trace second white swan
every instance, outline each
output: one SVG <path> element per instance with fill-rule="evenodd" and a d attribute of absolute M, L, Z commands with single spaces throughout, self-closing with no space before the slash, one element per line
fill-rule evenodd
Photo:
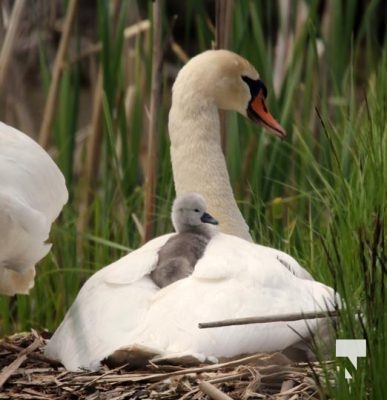
<path fill-rule="evenodd" d="M 42 147 L 27 135 L 12 127 L 0 122 L 0 293 L 4 295 L 27 294 L 34 285 L 35 269 L 35 264 L 49 252 L 51 245 L 47 241 L 52 223 L 58 216 L 68 198 L 68 194 L 64 177 L 58 167 Z"/>

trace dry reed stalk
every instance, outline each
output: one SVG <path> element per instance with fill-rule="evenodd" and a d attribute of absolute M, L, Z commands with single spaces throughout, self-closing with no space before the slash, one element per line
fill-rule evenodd
<path fill-rule="evenodd" d="M 4 81 L 7 71 L 9 65 L 12 57 L 12 51 L 14 47 L 14 43 L 16 39 L 20 20 L 21 19 L 25 4 L 25 0 L 16 0 L 13 7 L 6 34 L 1 51 L 0 58 L 0 93 L 3 93 L 3 87 Z"/>
<path fill-rule="evenodd" d="M 250 136 L 246 149 L 245 153 L 243 157 L 242 166 L 242 179 L 238 181 L 236 188 L 236 192 L 240 194 L 243 189 L 243 196 L 246 200 L 251 198 L 251 193 L 249 185 L 244 184 L 249 181 L 248 176 L 251 169 L 252 164 L 254 160 L 255 154 L 257 150 L 257 136 Z"/>
<path fill-rule="evenodd" d="M 242 325 L 260 323 L 284 322 L 288 322 L 309 319 L 325 318 L 330 317 L 335 317 L 339 315 L 337 311 L 327 311 L 323 312 L 314 312 L 295 314 L 284 314 L 272 316 L 258 317 L 238 318 L 212 322 L 201 323 L 197 324 L 200 329 L 208 328 L 212 328 L 236 325 Z"/>
<path fill-rule="evenodd" d="M 162 22 L 161 9 L 161 0 L 155 0 L 153 4 L 153 14 L 152 69 L 151 91 L 149 124 L 147 150 L 146 169 L 144 187 L 144 236 L 143 241 L 145 242 L 149 240 L 153 237 L 155 209 L 156 177 L 157 140 L 157 121 L 158 111 L 161 101 L 161 74 L 162 70 L 161 29 Z"/>
<path fill-rule="evenodd" d="M 80 201 L 79 216 L 77 227 L 78 231 L 82 232 L 86 230 L 86 226 L 88 222 L 88 215 L 87 211 L 91 202 L 92 190 L 95 184 L 100 158 L 102 143 L 102 130 L 101 126 L 102 120 L 102 107 L 103 85 L 103 75 L 102 66 L 98 66 L 98 71 L 93 98 L 92 115 L 90 127 L 90 133 L 88 136 L 86 148 L 86 165 L 84 173 L 84 183 Z M 125 28 L 124 33 L 125 40 L 128 40 L 149 30 L 150 24 L 149 20 L 145 20 Z M 130 103 L 126 108 L 128 120 L 130 120 L 130 116 L 133 105 L 134 90 L 132 85 L 128 89 Z M 101 43 L 97 43 L 97 51 L 101 51 Z M 81 251 L 80 243 L 78 243 L 78 251 Z M 116 2 L 116 7 L 119 5 Z"/>
<path fill-rule="evenodd" d="M 283 397 L 282 396 L 282 400 L 289 400 L 290 395 L 289 391 L 294 388 L 294 381 L 292 380 L 286 380 L 282 382 L 281 387 L 280 393 Z"/>
<path fill-rule="evenodd" d="M 188 55 L 178 43 L 176 43 L 172 38 L 171 44 L 171 48 L 173 52 L 174 52 L 178 59 L 184 63 L 187 63 L 189 60 L 190 59 Z"/>
<path fill-rule="evenodd" d="M 291 29 L 290 25 L 291 19 L 291 15 L 290 11 L 291 3 L 286 0 L 279 0 L 278 4 L 280 21 L 279 25 L 279 29 L 275 51 L 275 56 L 273 70 L 273 85 L 274 91 L 277 97 L 279 96 L 286 73 L 288 62 L 288 54 L 292 54 L 293 46 L 293 34 L 291 34 Z"/>
<path fill-rule="evenodd" d="M 5 101 L 6 105 L 2 117 L 7 121 L 8 115 L 16 118 L 9 121 L 12 125 L 14 120 L 16 126 L 23 132 L 30 134 L 36 134 L 35 126 L 33 118 L 27 104 L 27 96 L 29 95 L 28 91 L 26 92 L 23 82 L 24 78 L 24 71 L 20 62 L 12 62 L 12 74 L 7 74 L 7 82 L 1 93 L 7 94 Z M 7 90 L 11 87 L 11 91 Z"/>
<path fill-rule="evenodd" d="M 199 384 L 199 388 L 206 394 L 211 398 L 215 400 L 232 400 L 232 398 L 227 395 L 210 383 L 205 381 L 201 381 Z"/>
<path fill-rule="evenodd" d="M 125 41 L 130 39 L 140 34 L 149 30 L 151 25 L 149 20 L 143 20 L 130 26 L 125 29 L 123 34 Z M 71 64 L 76 63 L 80 61 L 85 58 L 89 57 L 96 54 L 100 52 L 102 48 L 102 44 L 100 41 L 90 45 L 84 50 L 79 54 L 71 58 L 66 64 Z"/>
<path fill-rule="evenodd" d="M 104 368 L 97 372 L 70 372 L 61 367 L 47 366 L 47 360 L 41 359 L 44 342 L 43 338 L 34 332 L 30 334 L 20 333 L 8 338 L 6 343 L 12 345 L 9 349 L 2 348 L 0 341 L 0 370 L 13 369 L 12 373 L 3 387 L 0 397 L 5 399 L 12 398 L 64 400 L 71 395 L 90 400 L 95 399 L 96 393 L 103 399 L 144 398 L 154 399 L 163 398 L 172 398 L 204 400 L 210 398 L 199 389 L 200 382 L 221 385 L 222 392 L 234 399 L 258 398 L 285 399 L 288 395 L 289 399 L 304 399 L 318 400 L 318 378 L 323 377 L 334 384 L 336 375 L 335 362 L 294 364 L 281 353 L 267 354 L 258 354 L 227 363 L 187 368 L 170 364 L 133 371 L 127 371 L 124 366 L 111 370 Z M 22 368 L 14 369 L 14 363 L 21 355 L 20 350 L 29 354 L 22 364 Z M 32 352 L 29 346 L 36 340 L 40 340 L 40 347 Z M 293 389 L 283 381 L 294 381 Z"/>
<path fill-rule="evenodd" d="M 233 0 L 216 0 L 216 19 L 215 23 L 216 27 L 215 32 L 215 49 L 228 49 L 229 45 L 229 41 L 231 30 L 232 14 L 233 4 Z M 223 110 L 219 112 L 220 124 L 221 140 L 223 152 L 225 152 L 227 147 L 227 123 L 226 114 Z"/>
<path fill-rule="evenodd" d="M 251 375 L 251 371 L 245 371 L 247 372 L 238 373 L 226 374 L 222 376 L 210 379 L 206 381 L 212 384 L 223 383 L 227 382 L 231 379 L 241 379 L 246 378 Z"/>
<path fill-rule="evenodd" d="M 215 49 L 227 49 L 229 45 L 229 41 L 231 30 L 232 16 L 233 4 L 233 0 L 216 0 L 216 19 L 215 42 Z"/>
<path fill-rule="evenodd" d="M 57 93 L 62 69 L 69 44 L 72 25 L 74 20 L 77 4 L 77 0 L 70 0 L 67 8 L 66 15 L 59 46 L 54 63 L 51 82 L 44 110 L 42 122 L 39 135 L 39 142 L 43 148 L 47 149 L 49 143 L 51 126 L 54 118 L 54 114 L 55 110 Z"/>
<path fill-rule="evenodd" d="M 131 38 L 139 35 L 144 32 L 149 30 L 151 26 L 151 22 L 147 19 L 148 20 L 143 20 L 136 23 L 124 29 L 124 36 L 125 40 L 127 40 Z"/>
<path fill-rule="evenodd" d="M 43 362 L 48 364 L 54 367 L 58 367 L 62 365 L 59 361 L 53 360 L 41 354 L 30 351 L 32 352 L 23 353 L 27 355 L 27 358 L 30 358 L 35 360 L 39 362 Z M 21 353 L 24 352 L 26 349 L 3 340 L 3 341 L 0 342 L 0 348 L 6 349 L 7 350 L 11 352 L 23 354 Z M 41 340 L 38 342 L 41 343 Z"/>
<path fill-rule="evenodd" d="M 102 115 L 103 78 L 102 68 L 100 65 L 99 68 L 93 97 L 92 116 L 90 130 L 90 134 L 87 141 L 86 158 L 86 166 L 84 176 L 84 184 L 82 189 L 79 212 L 79 217 L 77 227 L 78 231 L 84 232 L 88 221 L 88 210 L 91 199 L 91 191 L 94 184 L 99 163 L 102 143 L 102 131 L 101 127 Z M 77 245 L 79 253 L 77 254 L 82 254 L 80 244 L 79 242 Z"/>
<path fill-rule="evenodd" d="M 265 366 L 274 362 L 279 362 L 280 369 L 284 371 L 287 364 L 288 366 L 290 362 L 286 357 L 279 353 L 267 354 L 259 353 L 245 357 L 217 364 L 213 364 L 196 367 L 190 367 L 176 370 L 171 372 L 154 372 L 143 374 L 145 373 L 133 373 L 107 376 L 104 380 L 107 382 L 127 382 L 154 381 L 167 379 L 174 377 L 183 375 L 198 374 L 206 372 L 217 372 L 222 369 L 227 368 L 233 368 L 253 362 L 259 367 L 263 374 L 270 374 L 278 372 L 277 370 L 270 365 Z M 80 377 L 73 378 L 80 381 L 85 381 L 89 379 L 89 377 L 78 376 Z"/>
<path fill-rule="evenodd" d="M 37 337 L 34 342 L 26 348 L 21 351 L 13 362 L 2 370 L 0 376 L 0 390 L 3 386 L 11 376 L 22 364 L 27 358 L 27 355 L 32 352 L 36 350 L 41 344 L 41 340 Z"/>
<path fill-rule="evenodd" d="M 292 3 L 287 0 L 279 0 L 278 4 L 280 21 L 275 52 L 275 56 L 273 70 L 273 86 L 275 94 L 278 97 L 281 91 L 284 80 L 289 67 L 296 43 L 307 21 L 309 9 L 307 4 L 302 2 L 297 4 L 298 8 L 296 21 L 292 23 L 293 20 L 291 6 L 292 8 Z"/>

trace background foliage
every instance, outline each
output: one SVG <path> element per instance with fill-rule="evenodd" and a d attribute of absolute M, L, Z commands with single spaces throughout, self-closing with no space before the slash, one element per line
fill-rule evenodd
<path fill-rule="evenodd" d="M 285 250 L 298 259 L 317 279 L 335 287 L 342 296 L 344 305 L 338 332 L 341 338 L 367 338 L 367 355 L 356 371 L 341 358 L 337 362 L 351 371 L 355 378 L 349 385 L 341 372 L 336 381 L 322 384 L 322 396 L 329 395 L 337 399 L 357 398 L 383 399 L 386 393 L 387 347 L 386 261 L 387 91 L 386 7 L 382 0 L 356 1 L 247 1 L 235 1 L 229 29 L 229 48 L 244 56 L 256 66 L 269 90 L 269 104 L 272 112 L 287 130 L 288 136 L 283 142 L 269 136 L 238 115 L 227 114 L 226 156 L 236 197 L 257 242 Z M 147 177 L 146 162 L 152 55 L 151 31 L 152 9 L 149 2 L 99 0 L 96 4 L 79 2 L 70 32 L 70 44 L 61 67 L 52 125 L 46 146 L 65 174 L 71 198 L 52 230 L 53 251 L 39 264 L 35 286 L 30 296 L 0 297 L 0 334 L 35 328 L 56 329 L 84 280 L 95 271 L 140 245 L 143 229 L 144 181 Z M 40 140 L 39 129 L 46 115 L 43 111 L 53 74 L 67 3 L 35 1 L 35 5 L 23 14 L 7 77 L 0 90 L 0 118 Z M 169 155 L 167 115 L 170 104 L 170 88 L 177 71 L 190 56 L 213 46 L 215 31 L 215 4 L 211 1 L 167 1 L 162 11 L 164 62 L 162 76 L 162 101 L 158 110 L 156 171 L 156 183 L 154 235 L 170 231 L 169 210 L 174 194 Z M 4 1 L 3 6 L 2 36 L 7 28 L 7 16 L 12 2 Z M 172 23 L 174 13 L 179 17 Z"/>

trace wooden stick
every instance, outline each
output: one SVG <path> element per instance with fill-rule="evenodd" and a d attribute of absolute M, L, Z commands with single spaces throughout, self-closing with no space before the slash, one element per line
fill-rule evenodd
<path fill-rule="evenodd" d="M 4 92 L 2 90 L 4 81 L 9 64 L 12 57 L 12 52 L 14 47 L 14 43 L 17 36 L 17 30 L 19 26 L 19 22 L 22 16 L 25 4 L 25 0 L 16 0 L 13 7 L 6 34 L 1 51 L 0 58 L 0 92 Z"/>
<path fill-rule="evenodd" d="M 8 366 L 4 367 L 0 375 L 0 390 L 6 382 L 10 377 L 20 366 L 26 359 L 28 354 L 32 352 L 36 349 L 41 345 L 41 340 L 39 339 L 35 339 L 35 340 L 31 345 L 26 348 L 22 349 L 22 350 L 18 355 L 16 359 L 10 364 Z"/>
<path fill-rule="evenodd" d="M 152 238 L 154 226 L 155 206 L 156 180 L 157 137 L 157 123 L 158 111 L 161 101 L 161 78 L 162 66 L 161 37 L 162 31 L 161 0 L 154 0 L 153 5 L 153 40 L 152 63 L 152 75 L 151 90 L 150 111 L 147 150 L 147 155 L 146 170 L 144 186 L 144 237 L 143 241 L 146 242 Z"/>
<path fill-rule="evenodd" d="M 200 329 L 207 328 L 212 328 L 228 326 L 239 325 L 243 325 L 259 323 L 287 322 L 309 319 L 325 318 L 330 317 L 335 317 L 340 314 L 336 311 L 327 311 L 323 312 L 312 312 L 301 314 L 284 314 L 273 316 L 253 317 L 230 319 L 212 322 L 199 323 L 198 326 Z"/>
<path fill-rule="evenodd" d="M 203 391 L 202 392 L 206 394 L 211 398 L 215 400 L 232 400 L 232 398 L 227 395 L 210 383 L 205 381 L 201 381 L 199 384 L 199 388 Z"/>
<path fill-rule="evenodd" d="M 39 138 L 39 142 L 43 148 L 47 149 L 49 142 L 51 125 L 53 121 L 56 104 L 56 100 L 62 68 L 70 39 L 71 30 L 75 14 L 77 4 L 77 0 L 70 0 L 68 6 L 58 51 L 54 63 L 51 82 L 49 91 L 45 105 L 42 124 L 40 129 Z"/>
<path fill-rule="evenodd" d="M 289 390 L 291 390 L 294 386 L 294 381 L 292 380 L 284 380 L 281 385 L 281 389 L 279 393 L 279 395 L 283 395 L 282 400 L 288 400 L 290 395 Z"/>

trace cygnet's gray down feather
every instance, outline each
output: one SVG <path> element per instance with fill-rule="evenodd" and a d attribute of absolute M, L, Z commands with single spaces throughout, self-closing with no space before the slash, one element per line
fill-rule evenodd
<path fill-rule="evenodd" d="M 188 232 L 184 232 L 176 235 L 169 239 L 165 245 L 159 250 L 159 260 L 155 270 L 151 274 L 153 281 L 161 288 L 166 286 L 180 279 L 182 279 L 188 276 L 193 272 L 195 264 L 203 255 L 206 247 L 210 239 L 208 236 L 201 234 Z"/>
<path fill-rule="evenodd" d="M 216 231 L 211 225 L 215 225 L 219 223 L 210 215 L 206 211 L 206 204 L 204 199 L 199 193 L 187 193 L 176 198 L 172 208 L 172 220 L 177 234 L 169 239 L 163 247 L 158 251 L 158 262 L 155 268 L 150 275 L 152 279 L 158 286 L 162 288 L 176 281 L 184 278 L 188 276 L 192 273 L 197 262 L 203 255 L 209 241 Z"/>

